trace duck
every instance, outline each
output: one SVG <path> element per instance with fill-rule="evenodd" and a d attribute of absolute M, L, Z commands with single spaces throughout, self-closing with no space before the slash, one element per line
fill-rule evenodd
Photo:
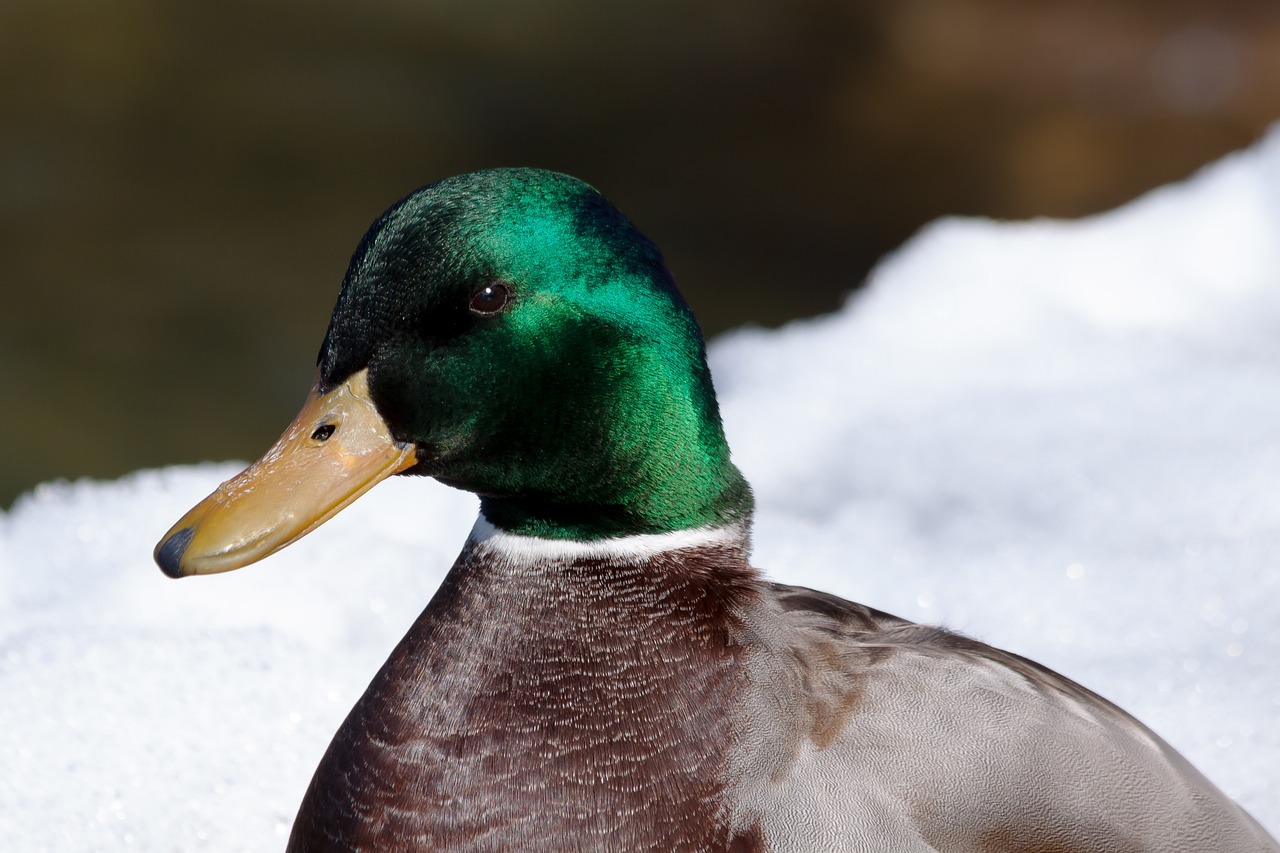
<path fill-rule="evenodd" d="M 389 476 L 423 475 L 479 496 L 479 516 L 445 579 L 336 733 L 302 798 L 287 850 L 630 851 L 1189 851 L 1278 851 L 1276 840 L 1157 735 L 1109 701 L 1042 665 L 946 629 L 914 623 L 827 593 L 771 581 L 750 562 L 753 492 L 730 456 L 699 326 L 656 245 L 591 185 L 553 171 L 510 167 L 443 179 L 407 195 L 375 220 L 352 255 L 320 350 L 314 385 L 297 417 L 261 459 L 223 484 L 174 524 L 153 551 L 158 567 L 174 579 L 246 567 L 299 539 Z"/>

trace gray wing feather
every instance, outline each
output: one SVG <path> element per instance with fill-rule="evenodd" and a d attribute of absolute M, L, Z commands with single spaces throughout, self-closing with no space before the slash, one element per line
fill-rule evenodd
<path fill-rule="evenodd" d="M 770 584 L 743 622 L 739 638 L 748 669 L 748 699 L 740 710 L 741 741 L 730 761 L 728 798 L 735 823 L 754 827 L 770 850 L 996 851 L 1188 851 L 1280 851 L 1258 824 L 1157 736 L 1111 702 L 1036 663 L 944 629 L 919 625 L 824 593 L 798 587 Z"/>

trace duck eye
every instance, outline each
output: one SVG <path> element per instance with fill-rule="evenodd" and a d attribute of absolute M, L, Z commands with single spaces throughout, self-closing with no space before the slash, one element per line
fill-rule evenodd
<path fill-rule="evenodd" d="M 491 317 L 501 312 L 508 302 L 510 290 L 508 285 L 502 282 L 493 282 L 475 292 L 470 299 L 469 309 L 473 315 L 484 317 Z"/>
<path fill-rule="evenodd" d="M 323 424 L 317 428 L 311 435 L 311 439 L 320 442 L 325 442 L 333 435 L 336 430 L 336 425 L 332 424 Z"/>

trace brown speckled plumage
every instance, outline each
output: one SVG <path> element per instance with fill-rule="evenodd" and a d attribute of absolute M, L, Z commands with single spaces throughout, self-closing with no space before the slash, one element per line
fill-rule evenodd
<path fill-rule="evenodd" d="M 631 566 L 588 558 L 520 566 L 484 548 L 469 544 L 431 603 L 351 712 L 316 772 L 294 828 L 290 850 L 356 849 L 523 850 L 589 849 L 678 851 L 758 849 L 748 832 L 734 840 L 721 817 L 722 765 L 731 738 L 730 713 L 743 686 L 737 648 L 729 641 L 736 614 L 754 593 L 741 548 L 683 552 Z"/>

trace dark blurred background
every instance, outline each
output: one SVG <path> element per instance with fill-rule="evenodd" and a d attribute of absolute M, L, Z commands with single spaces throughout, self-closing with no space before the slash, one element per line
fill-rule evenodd
<path fill-rule="evenodd" d="M 536 165 L 568 171 L 595 184 L 659 243 L 709 335 L 746 322 L 770 325 L 836 308 L 880 256 L 937 215 L 1077 216 L 1111 207 L 1253 141 L 1280 112 L 1280 5 L 1273 0 L 804 0 L 618 3 L 583 0 L 357 3 L 242 0 L 0 0 L 0 400 L 0 507 L 41 479 L 82 476 L 111 477 L 144 466 L 258 455 L 290 419 L 308 386 L 318 345 L 349 254 L 372 218 L 407 191 L 443 176 L 491 165 Z"/>

